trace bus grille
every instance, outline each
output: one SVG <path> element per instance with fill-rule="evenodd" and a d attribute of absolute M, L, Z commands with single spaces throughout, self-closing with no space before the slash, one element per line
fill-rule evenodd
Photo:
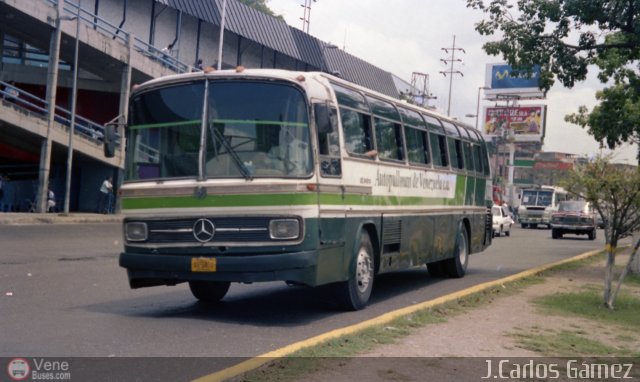
<path fill-rule="evenodd" d="M 209 243 L 224 242 L 265 242 L 272 241 L 269 234 L 269 227 L 270 217 L 204 217 L 212 222 L 215 228 L 215 233 Z M 193 231 L 195 223 L 201 218 L 187 218 L 189 219 L 155 220 L 146 221 L 149 233 L 147 243 L 198 243 Z"/>

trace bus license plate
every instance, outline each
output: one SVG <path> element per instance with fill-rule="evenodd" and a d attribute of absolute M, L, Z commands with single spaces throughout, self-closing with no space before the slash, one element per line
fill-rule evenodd
<path fill-rule="evenodd" d="M 191 258 L 191 272 L 216 272 L 217 265 L 216 258 Z"/>

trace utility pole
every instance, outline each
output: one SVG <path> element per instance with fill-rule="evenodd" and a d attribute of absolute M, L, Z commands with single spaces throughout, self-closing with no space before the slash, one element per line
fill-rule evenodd
<path fill-rule="evenodd" d="M 49 52 L 49 61 L 48 65 L 46 97 L 47 103 L 47 130 L 46 139 L 43 140 L 41 146 L 38 187 L 36 203 L 37 212 L 42 213 L 47 212 L 47 202 L 49 182 L 52 145 L 52 135 L 51 131 L 55 121 L 55 108 L 59 62 L 59 57 L 61 34 L 61 24 L 64 10 L 62 1 L 58 1 L 56 11 L 55 29 L 51 32 Z"/>
<path fill-rule="evenodd" d="M 299 19 L 302 20 L 302 31 L 308 34 L 309 32 L 310 23 L 311 5 L 312 1 L 316 3 L 316 0 L 304 0 L 304 5 L 300 4 L 304 9 L 304 14 L 302 18 Z"/>
<path fill-rule="evenodd" d="M 413 72 L 411 82 L 411 93 L 412 101 L 420 106 L 424 107 L 428 107 L 428 99 L 437 99 L 437 97 L 429 93 L 429 75 L 424 73 L 417 72 Z"/>
<path fill-rule="evenodd" d="M 453 39 L 453 43 L 452 47 L 446 48 L 440 48 L 448 55 L 447 58 L 439 60 L 447 64 L 451 65 L 448 71 L 440 71 L 445 77 L 449 74 L 450 83 L 449 83 L 448 106 L 447 111 L 447 115 L 450 116 L 450 109 L 452 89 L 452 80 L 454 74 L 459 74 L 462 76 L 464 76 L 461 71 L 454 71 L 454 62 L 462 62 L 462 59 L 456 58 L 455 57 L 456 50 L 466 54 L 463 48 L 457 47 L 455 43 L 456 37 L 454 34 Z"/>

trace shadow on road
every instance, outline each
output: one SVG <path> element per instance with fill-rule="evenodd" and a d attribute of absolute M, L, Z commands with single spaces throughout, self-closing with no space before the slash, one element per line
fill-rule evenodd
<path fill-rule="evenodd" d="M 188 290 L 187 284 L 182 284 L 164 293 L 158 293 L 162 287 L 143 290 L 132 290 L 131 294 L 144 294 L 143 296 L 124 299 L 80 307 L 88 310 L 102 313 L 153 318 L 182 318 L 263 326 L 304 325 L 337 314 L 358 314 L 358 312 L 344 312 L 337 304 L 333 296 L 331 285 L 312 288 L 301 286 L 291 286 L 278 282 L 271 283 L 257 283 L 249 285 L 232 284 L 229 294 L 218 304 L 208 304 L 197 301 Z M 382 313 L 388 309 L 386 302 L 408 292 L 418 290 L 446 280 L 430 277 L 425 268 L 411 270 L 378 276 L 375 281 L 373 293 L 367 310 L 378 310 Z"/>

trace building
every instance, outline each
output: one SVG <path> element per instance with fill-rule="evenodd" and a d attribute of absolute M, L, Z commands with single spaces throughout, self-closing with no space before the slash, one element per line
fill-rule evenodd
<path fill-rule="evenodd" d="M 0 133 L 0 174 L 5 178 L 3 198 L 0 202 L 0 211 L 45 210 L 47 189 L 55 191 L 57 209 L 62 209 L 68 194 L 69 211 L 95 211 L 98 190 L 105 177 L 113 176 L 116 185 L 120 183 L 124 154 L 123 146 L 112 160 L 102 155 L 102 140 L 105 123 L 124 123 L 127 116 L 127 100 L 131 86 L 159 76 L 195 70 L 198 65 L 217 66 L 222 0 L 5 0 L 0 3 Z M 221 67 L 278 68 L 306 71 L 326 71 L 393 97 L 398 97 L 399 93 L 391 74 L 288 25 L 282 20 L 262 13 L 233 0 L 228 0 L 223 43 Z M 69 134 L 72 118 L 75 42 L 79 45 L 76 117 L 74 121 L 74 134 Z M 68 160 L 69 146 L 74 148 L 72 160 Z M 71 180 L 67 187 L 68 172 Z M 71 162 L 71 172 L 66 171 Z"/>

